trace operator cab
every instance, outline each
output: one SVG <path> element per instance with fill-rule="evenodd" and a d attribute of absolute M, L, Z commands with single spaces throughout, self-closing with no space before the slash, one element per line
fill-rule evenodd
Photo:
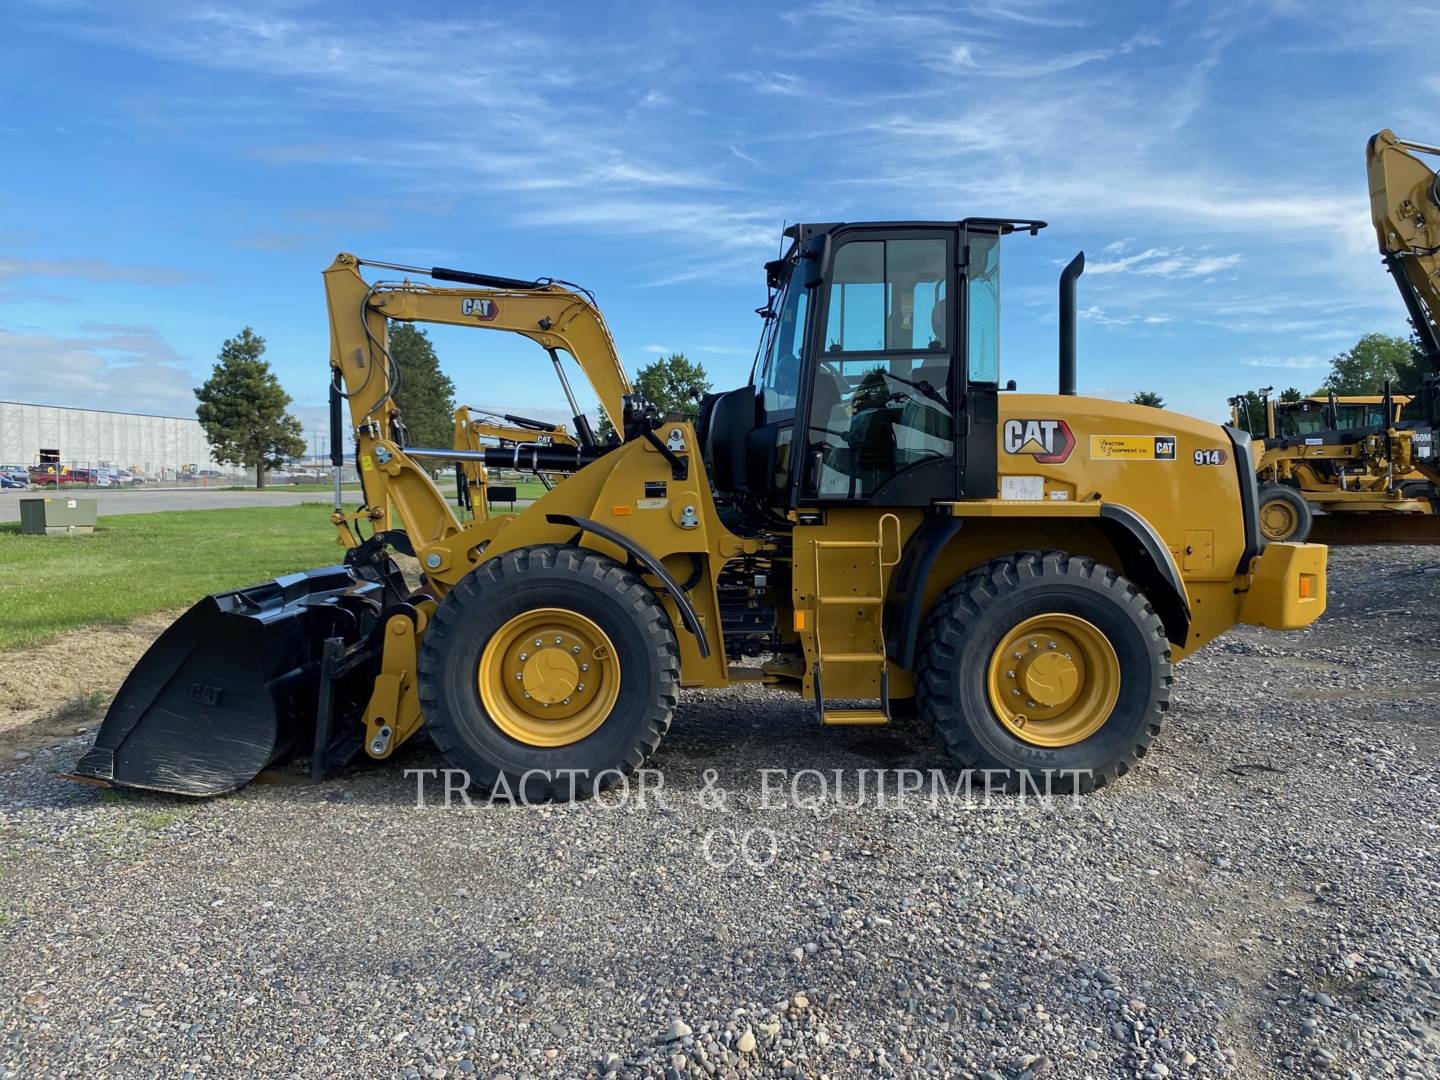
<path fill-rule="evenodd" d="M 935 501 L 995 497 L 999 376 L 1000 238 L 1020 227 L 1036 234 L 1044 222 L 969 218 L 961 222 L 796 225 L 784 231 L 792 243 L 784 257 L 767 264 L 770 299 L 761 313 L 766 319 L 751 385 L 708 399 L 701 418 L 701 442 L 717 492 L 791 508 L 828 505 L 925 506 Z"/>

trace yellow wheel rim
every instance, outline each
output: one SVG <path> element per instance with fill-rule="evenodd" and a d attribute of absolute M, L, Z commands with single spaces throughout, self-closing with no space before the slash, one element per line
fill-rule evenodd
<path fill-rule="evenodd" d="M 1050 748 L 1072 746 L 1097 733 L 1111 715 L 1120 692 L 1121 670 L 1115 650 L 1104 634 L 1090 622 L 1070 614 L 1050 613 L 1026 619 L 1006 634 L 992 654 L 988 674 L 988 692 L 994 713 L 1009 733 L 1032 745 Z"/>
<path fill-rule="evenodd" d="M 506 735 L 529 746 L 549 748 L 565 746 L 582 740 L 600 727 L 614 708 L 620 689 L 620 665 L 609 637 L 595 622 L 575 612 L 559 608 L 540 608 L 515 616 L 501 626 L 485 646 L 478 667 L 478 687 L 486 713 Z"/>
<path fill-rule="evenodd" d="M 1293 535 L 1298 524 L 1298 515 L 1293 506 L 1283 500 L 1274 500 L 1263 505 L 1261 509 L 1261 530 L 1267 540 L 1282 541 Z"/>

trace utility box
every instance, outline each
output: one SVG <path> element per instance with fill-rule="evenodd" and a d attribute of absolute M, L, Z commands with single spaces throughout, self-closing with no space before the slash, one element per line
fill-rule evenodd
<path fill-rule="evenodd" d="M 94 533 L 97 517 L 97 500 L 93 498 L 79 498 L 60 496 L 47 497 L 30 497 L 20 499 L 21 533 L 28 535 L 60 535 L 76 533 Z"/>

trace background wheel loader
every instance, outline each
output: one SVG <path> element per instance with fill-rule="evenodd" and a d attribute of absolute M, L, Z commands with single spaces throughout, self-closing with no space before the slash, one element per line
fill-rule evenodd
<path fill-rule="evenodd" d="M 1440 154 L 1440 148 L 1401 139 L 1386 129 L 1366 144 L 1372 217 L 1383 262 L 1396 282 L 1429 370 L 1418 395 L 1395 395 L 1387 384 L 1383 396 L 1317 398 L 1279 405 L 1266 400 L 1264 449 L 1257 463 L 1261 479 L 1261 529 L 1267 540 L 1303 541 L 1312 534 L 1327 543 L 1440 543 L 1440 179 L 1416 154 Z M 1230 401 L 1237 418 L 1244 398 Z"/>
<path fill-rule="evenodd" d="M 1061 275 L 1060 393 L 1017 394 L 1001 383 L 999 339 L 1001 241 L 1044 222 L 974 218 L 956 222 L 826 223 L 787 228 L 788 250 L 765 267 L 770 294 L 751 384 L 706 399 L 698 424 L 658 415 L 635 395 L 592 294 L 570 284 L 369 262 L 342 253 L 324 275 L 332 338 L 332 447 L 354 441 L 365 505 L 333 517 L 348 550 L 344 564 L 205 599 L 168 631 L 126 680 L 77 776 L 95 781 L 198 795 L 231 791 L 289 752 L 311 753 L 315 775 L 358 752 L 385 760 L 424 726 L 448 760 L 481 788 L 530 799 L 584 797 L 643 764 L 669 728 L 680 688 L 755 682 L 806 701 L 817 726 L 886 724 L 898 702 L 914 702 L 956 764 L 1081 790 L 1105 784 L 1135 766 L 1161 731 L 1176 662 L 1240 621 L 1281 629 L 1308 626 L 1325 608 L 1325 548 L 1261 542 L 1253 447 L 1246 433 L 1172 413 L 1075 396 L 1075 290 L 1083 255 Z M 621 441 L 598 444 L 556 362 L 575 419 L 576 444 L 463 450 L 404 446 L 386 327 L 397 319 L 515 332 L 579 362 Z M 521 513 L 461 522 L 420 464 L 431 459 L 574 473 Z M 423 577 L 408 586 L 387 551 L 415 555 Z M 367 282 L 362 267 L 404 272 L 402 281 Z"/>

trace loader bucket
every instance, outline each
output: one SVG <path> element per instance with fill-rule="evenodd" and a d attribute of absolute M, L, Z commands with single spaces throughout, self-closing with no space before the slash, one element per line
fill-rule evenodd
<path fill-rule="evenodd" d="M 195 796 L 214 795 L 236 790 L 294 750 L 311 749 L 326 639 L 343 640 L 352 671 L 369 666 L 363 653 L 374 650 L 388 585 L 403 589 L 391 565 L 389 572 L 338 566 L 287 576 L 259 585 L 206 597 L 186 612 L 159 637 L 127 677 L 106 714 L 93 748 L 80 760 L 73 774 L 76 779 Z M 353 687 L 369 681 L 352 679 Z"/>

